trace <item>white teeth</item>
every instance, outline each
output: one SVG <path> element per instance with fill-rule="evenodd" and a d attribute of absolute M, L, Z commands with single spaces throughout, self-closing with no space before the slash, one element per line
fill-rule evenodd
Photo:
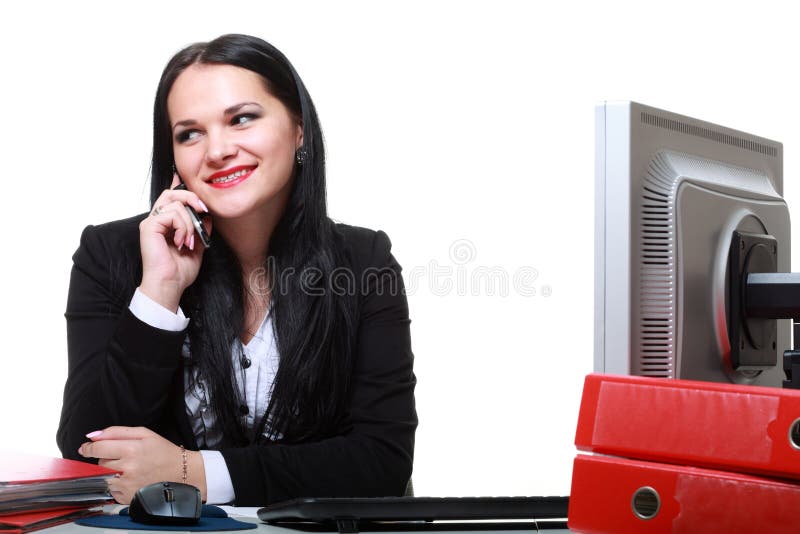
<path fill-rule="evenodd" d="M 229 182 L 251 171 L 253 169 L 244 169 L 235 172 L 229 175 L 211 180 L 211 182 L 216 184 Z"/>

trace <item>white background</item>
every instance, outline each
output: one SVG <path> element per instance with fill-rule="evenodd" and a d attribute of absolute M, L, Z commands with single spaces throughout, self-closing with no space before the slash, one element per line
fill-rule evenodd
<path fill-rule="evenodd" d="M 593 286 L 594 103 L 607 99 L 630 99 L 781 141 L 785 150 L 785 193 L 790 206 L 799 209 L 798 22 L 780 2 L 430 2 L 242 2 L 222 0 L 160 3 L 16 2 L 0 14 L 0 120 L 2 263 L 0 275 L 0 448 L 58 454 L 54 439 L 66 373 L 65 306 L 71 258 L 84 226 L 125 217 L 147 209 L 152 99 L 161 69 L 173 53 L 188 43 L 230 32 L 252 33 L 270 41 L 286 53 L 304 79 L 319 111 L 327 142 L 330 214 L 339 221 L 386 230 L 409 283 L 419 418 L 414 478 L 418 495 L 568 494 L 574 431 L 583 376 L 592 370 Z M 523 288 L 537 293 L 469 285 L 483 267 L 498 275 L 528 274 Z"/>

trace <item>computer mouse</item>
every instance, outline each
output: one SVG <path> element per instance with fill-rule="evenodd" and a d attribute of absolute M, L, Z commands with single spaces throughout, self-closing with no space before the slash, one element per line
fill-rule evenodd
<path fill-rule="evenodd" d="M 172 482 L 159 482 L 140 488 L 134 495 L 129 506 L 129 515 L 134 522 L 158 525 L 190 525 L 197 524 L 201 516 L 202 504 L 201 494 L 198 488 L 187 484 Z"/>

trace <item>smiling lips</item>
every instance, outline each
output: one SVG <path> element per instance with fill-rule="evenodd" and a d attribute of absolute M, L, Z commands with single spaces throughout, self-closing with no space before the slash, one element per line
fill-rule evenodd
<path fill-rule="evenodd" d="M 221 171 L 213 174 L 208 178 L 207 183 L 211 186 L 217 188 L 228 188 L 237 185 L 247 179 L 252 173 L 256 166 L 239 166 Z"/>

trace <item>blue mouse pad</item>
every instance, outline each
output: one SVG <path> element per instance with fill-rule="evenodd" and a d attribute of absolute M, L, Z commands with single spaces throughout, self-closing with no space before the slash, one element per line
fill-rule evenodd
<path fill-rule="evenodd" d="M 229 517 L 225 511 L 218 507 L 210 505 L 202 505 L 201 517 L 196 525 L 157 525 L 134 522 L 128 514 L 128 508 L 122 509 L 118 515 L 98 515 L 80 519 L 75 521 L 77 525 L 105 528 L 132 530 L 171 531 L 189 531 L 193 532 L 208 531 L 226 531 L 252 529 L 257 528 L 258 524 L 239 521 Z"/>

